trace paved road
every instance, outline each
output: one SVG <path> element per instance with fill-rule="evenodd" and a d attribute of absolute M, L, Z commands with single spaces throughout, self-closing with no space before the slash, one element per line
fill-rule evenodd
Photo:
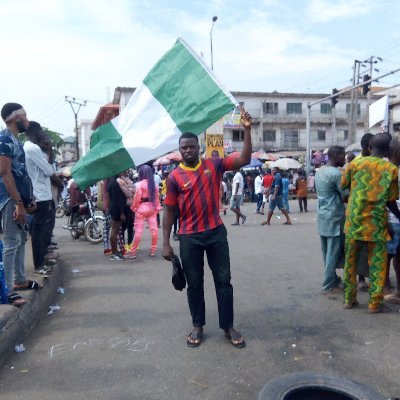
<path fill-rule="evenodd" d="M 160 257 L 153 259 L 147 256 L 150 232 L 146 230 L 138 259 L 117 263 L 108 261 L 102 254 L 102 247 L 74 241 L 60 228 L 57 232 L 64 265 L 70 272 L 65 283 L 66 294 L 55 299 L 62 309 L 51 316 L 46 315 L 24 344 L 28 351 L 13 356 L 0 372 L 0 393 L 2 399 L 50 399 L 54 400 L 77 399 L 219 399 L 254 399 L 267 381 L 283 374 L 298 371 L 311 371 L 354 379 L 369 385 L 388 397 L 400 395 L 398 380 L 400 368 L 398 340 L 399 308 L 393 306 L 393 312 L 381 315 L 367 315 L 366 294 L 358 296 L 362 307 L 352 310 L 341 310 L 341 297 L 327 298 L 319 293 L 322 273 L 319 239 L 316 233 L 315 202 L 311 202 L 309 214 L 292 213 L 293 226 L 282 226 L 283 219 L 274 218 L 272 226 L 260 227 L 262 217 L 254 214 L 253 206 L 247 207 L 248 224 L 232 228 L 233 214 L 224 217 L 229 233 L 237 326 L 247 339 L 247 347 L 242 350 L 234 349 L 226 340 L 219 329 L 215 295 L 209 269 L 206 274 L 206 295 L 207 321 L 205 342 L 197 349 L 186 348 L 185 340 L 191 326 L 184 293 L 174 291 L 170 283 L 170 265 Z"/>

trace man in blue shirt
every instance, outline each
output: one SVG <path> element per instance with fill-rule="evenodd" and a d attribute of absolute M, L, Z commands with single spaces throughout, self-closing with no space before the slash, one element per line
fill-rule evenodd
<path fill-rule="evenodd" d="M 325 267 L 322 285 L 322 290 L 324 294 L 337 294 L 343 292 L 338 286 L 340 280 L 336 274 L 336 270 L 339 266 L 340 261 L 344 251 L 344 228 L 345 214 L 344 197 L 341 185 L 341 174 L 338 168 L 345 164 L 345 148 L 338 146 L 331 146 L 328 151 L 328 162 L 326 166 L 319 168 L 315 176 L 315 184 L 318 200 L 318 232 L 320 236 L 324 267 Z"/>
<path fill-rule="evenodd" d="M 279 167 L 274 167 L 272 170 L 272 174 L 274 177 L 271 188 L 271 195 L 268 212 L 267 221 L 262 222 L 261 225 L 270 225 L 270 221 L 272 217 L 275 208 L 277 207 L 286 218 L 284 225 L 293 225 L 290 219 L 287 211 L 285 208 L 283 198 L 283 191 L 282 180 Z"/>
<path fill-rule="evenodd" d="M 2 212 L 4 235 L 4 251 L 3 258 L 6 284 L 9 291 L 8 299 L 11 304 L 18 306 L 25 304 L 26 300 L 20 297 L 17 293 L 13 293 L 12 290 L 27 289 L 39 289 L 37 282 L 26 280 L 25 269 L 25 245 L 27 238 L 27 233 L 25 226 L 27 219 L 27 211 L 31 211 L 30 204 L 33 197 L 31 191 L 30 181 L 26 171 L 24 151 L 22 145 L 17 138 L 18 134 L 26 131 L 29 123 L 25 111 L 22 106 L 16 103 L 6 103 L 1 110 L 1 116 L 6 124 L 6 129 L 0 132 L 0 208 Z"/>

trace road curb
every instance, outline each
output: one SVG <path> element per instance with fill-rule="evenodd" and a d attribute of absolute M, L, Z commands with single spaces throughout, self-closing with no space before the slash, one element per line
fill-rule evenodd
<path fill-rule="evenodd" d="M 57 294 L 57 289 L 61 286 L 64 281 L 65 275 L 65 267 L 61 259 L 55 267 L 51 277 L 43 280 L 44 288 L 37 291 L 33 291 L 19 292 L 23 297 L 27 299 L 27 303 L 20 308 L 10 305 L 0 305 L 0 366 L 3 365 L 14 351 L 15 345 L 23 343 L 31 331 L 47 312 L 49 307 Z"/>

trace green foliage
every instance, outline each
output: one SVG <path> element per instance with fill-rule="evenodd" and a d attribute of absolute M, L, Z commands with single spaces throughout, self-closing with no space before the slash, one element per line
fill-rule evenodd
<path fill-rule="evenodd" d="M 52 131 L 47 128 L 43 127 L 43 132 L 48 135 L 51 139 L 52 142 L 53 154 L 60 154 L 58 150 L 64 143 L 64 141 L 59 133 Z M 23 134 L 19 134 L 18 138 L 23 144 L 26 140 L 26 136 L 25 133 L 21 133 Z"/>

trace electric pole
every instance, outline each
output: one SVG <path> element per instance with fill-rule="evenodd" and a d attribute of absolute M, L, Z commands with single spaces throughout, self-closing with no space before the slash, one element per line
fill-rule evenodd
<path fill-rule="evenodd" d="M 373 67 L 373 64 L 378 64 L 376 63 L 381 62 L 384 60 L 380 57 L 374 56 L 372 56 L 362 62 L 366 64 L 369 63 L 369 79 L 372 79 L 373 72 L 379 72 L 379 69 Z M 367 123 L 366 125 L 368 128 L 369 124 L 369 107 L 371 104 L 372 96 L 372 92 L 370 89 L 367 94 L 367 106 L 366 119 Z"/>
<path fill-rule="evenodd" d="M 358 89 L 354 89 L 351 93 L 350 117 L 350 131 L 349 140 L 350 144 L 355 143 L 356 141 L 357 124 L 358 118 Z M 354 60 L 352 85 L 353 87 L 359 84 L 359 74 L 361 61 L 357 60 Z"/>
<path fill-rule="evenodd" d="M 86 106 L 87 101 L 85 100 L 76 99 L 75 97 L 65 96 L 65 101 L 69 103 L 74 114 L 75 120 L 75 127 L 76 147 L 76 156 L 77 162 L 79 159 L 79 140 L 78 119 L 78 114 L 82 106 Z M 76 107 L 78 108 L 74 108 L 74 105 L 78 106 Z"/>

